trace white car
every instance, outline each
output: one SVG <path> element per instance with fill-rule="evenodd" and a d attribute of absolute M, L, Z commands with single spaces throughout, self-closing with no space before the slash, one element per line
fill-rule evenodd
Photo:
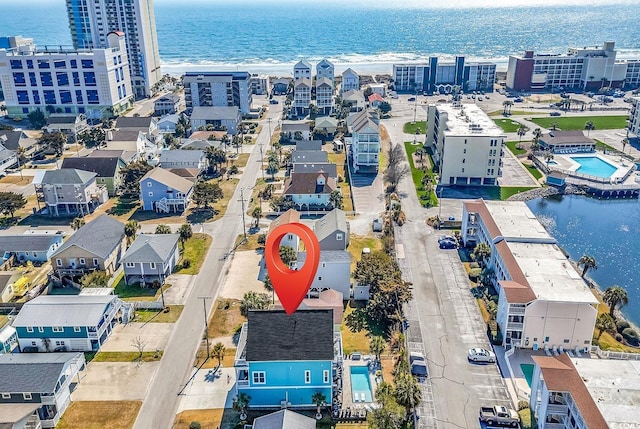
<path fill-rule="evenodd" d="M 482 348 L 472 348 L 474 349 L 469 349 L 468 354 L 468 359 L 473 362 L 485 362 L 492 363 L 496 362 L 496 357 L 494 353 L 486 349 Z"/>

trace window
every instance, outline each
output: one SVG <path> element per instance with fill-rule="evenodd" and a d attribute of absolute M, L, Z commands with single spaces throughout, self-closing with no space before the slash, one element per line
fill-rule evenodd
<path fill-rule="evenodd" d="M 72 328 L 75 330 L 73 331 L 77 333 L 81 332 L 81 328 L 76 326 L 77 327 Z"/>
<path fill-rule="evenodd" d="M 76 96 L 77 104 L 83 104 L 83 97 L 82 90 L 76 90 L 75 92 Z"/>
<path fill-rule="evenodd" d="M 329 370 L 324 370 L 323 373 L 323 383 L 329 383 Z"/>
<path fill-rule="evenodd" d="M 20 104 L 29 104 L 29 98 L 28 91 L 24 90 L 25 91 L 16 91 L 16 93 L 19 105 Z"/>
<path fill-rule="evenodd" d="M 564 342 L 566 344 L 567 344 L 571 341 L 568 339 L 564 339 L 563 343 Z"/>
<path fill-rule="evenodd" d="M 32 400 L 32 394 L 30 393 L 23 393 L 23 399 L 26 400 Z"/>
<path fill-rule="evenodd" d="M 93 60 L 88 60 L 84 59 L 86 60 L 81 60 L 82 68 L 86 68 L 91 69 L 94 67 L 93 64 Z"/>
<path fill-rule="evenodd" d="M 41 104 L 40 95 L 38 91 L 37 90 L 33 90 L 32 92 L 33 100 L 34 104 Z"/>
<path fill-rule="evenodd" d="M 77 61 L 76 59 L 72 59 L 71 61 L 70 59 L 70 64 L 71 68 L 77 68 Z"/>
<path fill-rule="evenodd" d="M 13 74 L 13 78 L 15 86 L 26 86 L 26 82 L 25 75 L 23 72 L 14 72 Z"/>
<path fill-rule="evenodd" d="M 545 338 L 544 342 L 547 343 L 545 342 L 549 342 L 549 337 L 548 336 L 546 337 Z"/>
<path fill-rule="evenodd" d="M 55 344 L 57 346 L 64 346 L 65 344 L 65 342 L 63 341 L 56 341 Z"/>
<path fill-rule="evenodd" d="M 93 72 L 83 72 L 85 86 L 96 86 L 96 82 L 95 73 Z"/>
<path fill-rule="evenodd" d="M 75 86 L 80 86 L 81 84 L 79 74 L 79 72 L 72 72 L 72 77 L 74 85 Z"/>
<path fill-rule="evenodd" d="M 98 90 L 87 90 L 86 95 L 88 104 L 99 104 Z"/>
<path fill-rule="evenodd" d="M 56 258 L 56 264 L 58 267 L 62 267 L 62 260 L 58 258 L 57 260 Z"/>
<path fill-rule="evenodd" d="M 336 240 L 341 241 L 343 240 L 343 234 L 341 233 L 337 233 L 336 236 Z"/>
<path fill-rule="evenodd" d="M 149 197 L 153 197 L 153 192 L 151 191 L 149 191 L 148 194 Z"/>
<path fill-rule="evenodd" d="M 34 328 L 29 326 L 27 327 L 26 328 L 27 332 L 34 332 Z"/>
<path fill-rule="evenodd" d="M 304 375 L 305 384 L 310 384 L 311 382 L 311 371 L 309 370 L 305 370 Z"/>
<path fill-rule="evenodd" d="M 2 399 L 9 399 L 11 398 L 11 394 L 9 393 L 2 393 Z"/>
<path fill-rule="evenodd" d="M 55 91 L 51 90 L 44 90 L 43 92 L 44 94 L 45 104 L 49 105 L 53 105 L 57 104 L 56 101 Z"/>
<path fill-rule="evenodd" d="M 33 60 L 29 59 L 27 60 L 26 61 L 28 70 L 29 69 L 33 69 L 34 67 Z"/>
<path fill-rule="evenodd" d="M 38 326 L 38 332 L 40 333 L 44 333 L 44 328 L 40 326 L 39 328 Z"/>
<path fill-rule="evenodd" d="M 40 74 L 40 78 L 42 86 L 53 86 L 53 83 L 52 76 L 51 72 L 41 72 Z"/>
<path fill-rule="evenodd" d="M 35 72 L 29 72 L 29 78 L 31 87 L 32 86 L 37 86 L 38 84 Z"/>
<path fill-rule="evenodd" d="M 58 86 L 68 86 L 69 84 L 69 78 L 67 73 L 65 72 L 56 72 L 56 75 Z"/>
<path fill-rule="evenodd" d="M 156 269 L 156 263 L 150 263 L 150 268 L 152 269 Z"/>
<path fill-rule="evenodd" d="M 93 258 L 93 263 L 94 267 L 98 267 L 99 266 L 99 262 L 98 258 Z"/>
<path fill-rule="evenodd" d="M 82 263 L 83 265 L 87 263 L 86 262 L 85 258 L 80 258 L 79 260 L 81 265 Z"/>
<path fill-rule="evenodd" d="M 52 331 L 57 333 L 64 332 L 64 328 L 62 327 L 52 327 Z"/>
<path fill-rule="evenodd" d="M 252 373 L 253 381 L 254 384 L 265 384 L 266 382 L 266 373 L 263 371 L 256 371 Z"/>
<path fill-rule="evenodd" d="M 11 69 L 23 69 L 22 61 L 20 60 L 10 60 Z"/>
<path fill-rule="evenodd" d="M 60 90 L 60 98 L 61 104 L 72 104 L 73 102 L 72 98 L 71 91 L 66 90 L 62 90 L 61 92 Z"/>
<path fill-rule="evenodd" d="M 135 263 L 131 262 L 127 262 L 126 265 L 126 267 L 132 268 L 135 267 Z"/>
<path fill-rule="evenodd" d="M 54 67 L 58 69 L 62 69 L 66 68 L 66 64 L 64 60 L 54 60 Z"/>
<path fill-rule="evenodd" d="M 147 187 L 152 187 L 152 182 L 151 181 L 147 181 L 149 182 L 145 182 L 147 183 Z"/>
<path fill-rule="evenodd" d="M 37 59 L 38 67 L 38 68 L 43 69 L 47 69 L 51 68 L 48 60 L 39 59 L 38 61 Z"/>

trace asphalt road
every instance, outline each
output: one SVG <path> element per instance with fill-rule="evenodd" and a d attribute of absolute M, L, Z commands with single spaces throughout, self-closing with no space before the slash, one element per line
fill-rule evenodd
<path fill-rule="evenodd" d="M 242 205 L 240 201 L 240 190 L 245 187 L 245 200 L 251 195 L 248 189 L 254 185 L 259 172 L 258 166 L 260 158 L 259 144 L 262 143 L 265 151 L 269 142 L 267 122 L 265 117 L 262 131 L 258 137 L 258 144 L 254 145 L 247 166 L 256 165 L 256 168 L 246 168 L 230 201 L 224 216 L 216 222 L 204 224 L 204 232 L 213 237 L 213 242 L 186 302 L 185 307 L 168 341 L 159 367 L 149 387 L 147 394 L 135 423 L 134 429 L 155 429 L 172 427 L 178 406 L 178 394 L 192 374 L 195 354 L 203 337 L 204 327 L 204 311 L 201 297 L 206 297 L 207 316 L 210 314 L 224 276 L 226 260 L 220 260 L 233 246 L 238 235 L 242 233 Z M 277 120 L 281 113 L 281 107 L 276 106 L 269 110 L 268 116 Z"/>

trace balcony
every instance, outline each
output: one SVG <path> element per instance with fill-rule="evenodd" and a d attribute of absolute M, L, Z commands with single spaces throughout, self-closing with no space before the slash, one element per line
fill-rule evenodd
<path fill-rule="evenodd" d="M 568 410 L 568 406 L 563 404 L 554 404 L 550 403 L 547 407 L 547 414 L 566 415 Z"/>
<path fill-rule="evenodd" d="M 507 330 L 510 331 L 522 331 L 523 329 L 523 323 L 519 322 L 508 322 L 507 325 Z"/>
<path fill-rule="evenodd" d="M 236 380 L 237 386 L 240 387 L 248 387 L 249 385 L 249 380 Z"/>
<path fill-rule="evenodd" d="M 527 308 L 523 307 L 510 306 L 508 311 L 509 315 L 525 315 L 526 309 Z"/>

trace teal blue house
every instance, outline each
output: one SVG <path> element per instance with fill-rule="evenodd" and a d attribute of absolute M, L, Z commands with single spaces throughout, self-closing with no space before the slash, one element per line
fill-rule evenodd
<path fill-rule="evenodd" d="M 333 309 L 314 309 L 312 310 L 299 310 L 289 316 L 283 310 L 253 310 L 249 312 L 247 322 L 243 325 L 235 358 L 236 384 L 236 394 L 246 393 L 250 398 L 249 408 L 314 408 L 311 398 L 316 392 L 320 392 L 325 396 L 327 405 L 331 403 L 336 369 L 342 355 L 340 332 L 334 334 Z"/>

